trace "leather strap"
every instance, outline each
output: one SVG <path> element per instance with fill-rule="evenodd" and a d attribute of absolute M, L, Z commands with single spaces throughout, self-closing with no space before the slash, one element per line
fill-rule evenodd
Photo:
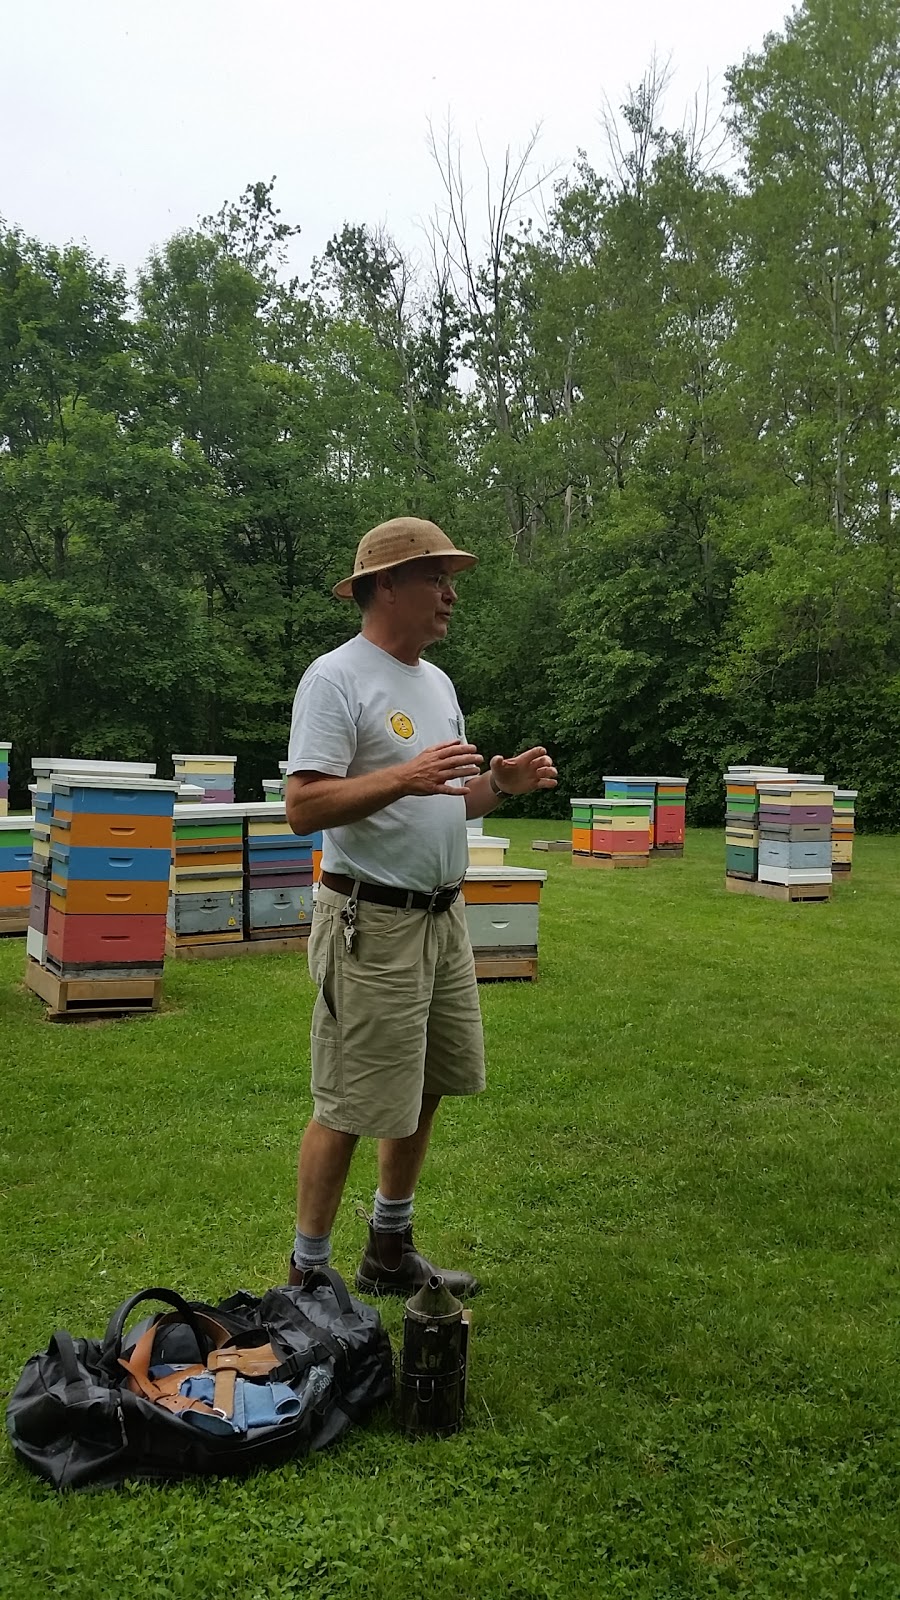
<path fill-rule="evenodd" d="M 176 1413 L 187 1410 L 230 1418 L 233 1414 L 237 1375 L 252 1378 L 266 1377 L 284 1367 L 283 1360 L 270 1343 L 248 1347 L 227 1346 L 209 1350 L 205 1363 L 182 1367 L 170 1374 L 156 1378 L 150 1376 L 149 1368 L 154 1340 L 161 1324 L 157 1323 L 147 1329 L 135 1346 L 129 1358 L 119 1357 L 119 1364 L 129 1373 L 129 1388 L 150 1401 Z M 179 1390 L 186 1379 L 206 1373 L 214 1374 L 214 1395 L 212 1408 L 202 1400 L 192 1400 L 180 1395 Z M 197 1321 L 212 1328 L 215 1324 L 201 1313 Z"/>
<path fill-rule="evenodd" d="M 438 913 L 448 910 L 460 893 L 461 884 L 441 886 L 429 894 L 386 885 L 358 882 L 344 875 L 323 871 L 319 877 L 323 886 L 335 892 L 349 897 L 354 896 L 358 900 L 405 909 L 415 909 Z"/>

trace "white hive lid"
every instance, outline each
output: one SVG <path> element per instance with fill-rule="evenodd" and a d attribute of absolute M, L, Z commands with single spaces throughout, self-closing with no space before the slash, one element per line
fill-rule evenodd
<path fill-rule="evenodd" d="M 32 759 L 32 768 L 36 776 L 41 777 L 49 774 L 68 775 L 74 773 L 115 777 L 153 778 L 156 773 L 156 763 L 118 762 L 76 758 L 62 758 L 42 757 Z"/>
<path fill-rule="evenodd" d="M 51 786 L 53 793 L 70 793 L 73 789 L 88 788 L 103 790 L 166 792 L 177 794 L 180 785 L 174 780 L 164 780 L 126 775 L 99 775 L 77 771 L 73 773 L 59 773 L 55 771 L 51 775 Z"/>
<path fill-rule="evenodd" d="M 495 881 L 506 882 L 545 881 L 548 875 L 546 870 L 522 867 L 502 866 L 470 866 L 465 875 L 466 881 L 485 882 Z"/>
<path fill-rule="evenodd" d="M 178 806 L 175 813 L 175 822 L 195 821 L 212 822 L 227 820 L 232 821 L 241 821 L 243 813 L 243 807 L 222 802 L 209 804 L 197 803 L 190 803 Z"/>

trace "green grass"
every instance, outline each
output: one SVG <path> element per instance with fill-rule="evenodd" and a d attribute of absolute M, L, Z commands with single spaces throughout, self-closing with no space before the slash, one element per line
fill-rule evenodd
<path fill-rule="evenodd" d="M 788 906 L 724 894 L 722 834 L 692 833 L 685 858 L 626 875 L 578 872 L 564 856 L 535 857 L 528 847 L 549 825 L 493 822 L 513 837 L 512 861 L 549 867 L 541 915 L 540 983 L 483 986 L 490 1091 L 478 1100 L 446 1104 L 417 1200 L 417 1236 L 436 1259 L 472 1266 L 486 1286 L 476 1308 L 465 1431 L 443 1443 L 407 1443 L 384 1416 L 330 1453 L 244 1482 L 213 1482 L 56 1497 L 0 1451 L 0 1595 L 280 1600 L 295 1596 L 510 1600 L 576 1596 L 666 1600 L 708 1595 L 888 1599 L 900 1594 L 900 1465 L 897 1208 L 900 1185 L 900 1002 L 896 959 L 900 872 L 898 840 L 861 838 L 853 877 L 827 906 Z M 137 1287 L 162 1282 L 206 1300 L 282 1281 L 291 1241 L 296 1138 L 309 1112 L 307 1034 L 313 992 L 296 957 L 168 964 L 163 1015 L 115 1024 L 51 1025 L 19 985 L 25 941 L 0 941 L 3 1137 L 2 1380 L 5 1390 L 57 1326 L 99 1334 L 113 1305 Z M 353 1201 L 369 1202 L 375 1181 L 371 1147 L 357 1154 L 336 1233 L 336 1265 L 352 1276 L 363 1240 Z M 388 1305 L 384 1319 L 396 1336 L 402 1308 Z"/>

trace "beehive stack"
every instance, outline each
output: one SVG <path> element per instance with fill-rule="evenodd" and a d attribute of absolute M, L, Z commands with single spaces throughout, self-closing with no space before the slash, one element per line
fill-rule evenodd
<path fill-rule="evenodd" d="M 463 885 L 467 924 L 476 964 L 476 974 L 479 979 L 518 978 L 535 979 L 537 975 L 540 896 L 547 874 L 543 870 L 511 867 L 473 866 L 468 869 Z"/>
<path fill-rule="evenodd" d="M 234 803 L 236 757 L 232 755 L 198 755 L 174 754 L 172 758 L 176 777 L 179 782 L 198 785 L 203 790 L 203 803 L 220 805 Z"/>
<path fill-rule="evenodd" d="M 584 864 L 576 858 L 591 858 L 593 843 L 592 838 L 593 808 L 603 803 L 599 798 L 588 798 L 573 798 L 571 802 L 572 816 L 572 855 L 577 864 Z"/>
<path fill-rule="evenodd" d="M 31 869 L 33 816 L 4 816 L 0 817 L 0 934 L 27 934 L 31 896 Z"/>
<path fill-rule="evenodd" d="M 683 856 L 685 837 L 687 779 L 674 777 L 656 777 L 653 841 L 651 854 L 659 856 Z"/>
<path fill-rule="evenodd" d="M 855 833 L 855 802 L 859 791 L 846 789 L 834 789 L 834 807 L 832 827 L 832 873 L 844 879 L 848 878 L 852 870 L 853 848 Z"/>
<path fill-rule="evenodd" d="M 128 783 L 137 779 L 153 778 L 156 770 L 155 763 L 120 762 L 75 758 L 40 757 L 32 760 L 34 782 L 29 787 L 33 797 L 34 813 L 32 828 L 31 891 L 26 950 L 28 957 L 41 967 L 45 966 L 50 905 L 51 851 L 51 828 L 53 813 L 52 777 L 54 773 L 70 776 L 80 772 L 92 777 L 105 777 L 111 781 Z"/>
<path fill-rule="evenodd" d="M 243 807 L 232 805 L 214 805 L 203 802 L 177 807 L 174 820 L 174 848 L 168 905 L 167 949 L 170 954 L 189 953 L 197 955 L 243 941 Z"/>
<path fill-rule="evenodd" d="M 592 802 L 592 845 L 591 866 L 609 869 L 645 867 L 649 865 L 652 822 L 652 805 L 647 799 L 609 797 Z"/>
<path fill-rule="evenodd" d="M 758 782 L 788 776 L 788 768 L 774 767 L 730 766 L 724 777 L 726 792 L 726 879 L 733 879 L 739 882 L 756 882 L 758 878 L 759 819 Z"/>
<path fill-rule="evenodd" d="M 165 951 L 166 907 L 172 847 L 173 810 L 177 784 L 153 779 L 53 773 L 50 779 L 52 795 L 50 892 L 44 963 L 29 961 L 25 982 L 48 1002 L 52 1016 L 157 1010 L 159 1003 Z"/>
<path fill-rule="evenodd" d="M 806 777 L 759 783 L 759 857 L 758 864 L 759 890 L 781 899 L 802 900 L 826 900 L 831 896 L 831 842 L 834 790 Z"/>
<path fill-rule="evenodd" d="M 9 742 L 0 741 L 0 818 L 8 814 L 9 798 L 9 759 L 12 746 Z"/>
<path fill-rule="evenodd" d="M 263 779 L 262 783 L 264 798 L 267 803 L 278 804 L 284 804 L 285 780 L 281 776 L 277 779 Z"/>
<path fill-rule="evenodd" d="M 473 867 L 482 866 L 491 867 L 504 865 L 506 853 L 511 841 L 507 838 L 467 832 L 468 843 L 469 865 Z"/>
<path fill-rule="evenodd" d="M 650 839 L 649 848 L 653 847 L 654 839 L 656 795 L 656 779 L 651 776 L 603 775 L 605 799 L 632 801 L 649 804 Z"/>
<path fill-rule="evenodd" d="M 270 801 L 245 805 L 245 868 L 244 915 L 245 937 L 252 941 L 293 938 L 305 941 L 310 928 L 313 902 L 314 851 L 321 861 L 321 832 L 301 838 L 292 832 L 283 806 L 275 807 Z"/>

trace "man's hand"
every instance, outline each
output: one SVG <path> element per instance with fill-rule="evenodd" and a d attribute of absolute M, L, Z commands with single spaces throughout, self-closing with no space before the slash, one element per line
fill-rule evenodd
<path fill-rule="evenodd" d="M 474 745 L 453 740 L 430 747 L 414 758 L 396 769 L 403 786 L 402 795 L 410 796 L 449 795 L 465 799 L 465 790 L 452 780 L 465 780 L 477 775 L 483 765 L 483 759 Z"/>
<path fill-rule="evenodd" d="M 497 786 L 509 795 L 520 795 L 543 789 L 551 789 L 557 786 L 558 776 L 557 771 L 544 747 L 534 747 L 509 760 L 497 755 L 491 760 L 490 770 Z"/>

